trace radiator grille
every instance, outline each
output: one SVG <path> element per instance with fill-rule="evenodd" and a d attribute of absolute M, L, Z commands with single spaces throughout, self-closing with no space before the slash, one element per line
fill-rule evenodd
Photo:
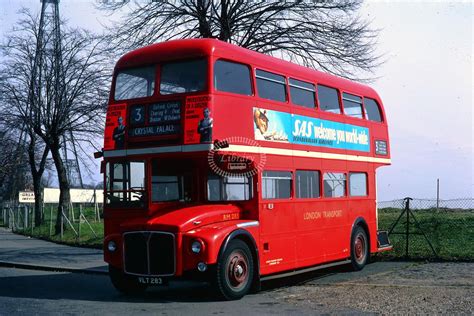
<path fill-rule="evenodd" d="M 138 232 L 130 232 L 124 233 L 124 264 L 125 272 L 130 274 L 156 276 L 163 276 L 174 275 L 175 271 L 175 239 L 173 234 L 164 232 L 159 232 L 142 231 Z"/>

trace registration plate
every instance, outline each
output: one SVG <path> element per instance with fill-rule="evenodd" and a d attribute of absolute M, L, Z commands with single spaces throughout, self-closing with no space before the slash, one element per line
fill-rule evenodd
<path fill-rule="evenodd" d="M 138 277 L 138 282 L 142 284 L 153 285 L 164 285 L 165 283 L 163 279 L 159 277 Z"/>

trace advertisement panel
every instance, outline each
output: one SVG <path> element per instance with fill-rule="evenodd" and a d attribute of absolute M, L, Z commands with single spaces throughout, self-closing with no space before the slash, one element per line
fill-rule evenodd
<path fill-rule="evenodd" d="M 104 136 L 104 150 L 123 149 L 125 145 L 125 138 L 126 116 L 126 104 L 117 104 L 115 105 L 109 105 L 106 116 L 106 120 Z"/>
<path fill-rule="evenodd" d="M 370 140 L 369 129 L 365 127 L 326 120 L 282 112 L 259 108 L 253 108 L 254 132 L 254 136 L 256 140 L 262 140 L 307 145 L 350 150 L 366 152 L 370 152 Z"/>
<path fill-rule="evenodd" d="M 213 120 L 211 110 L 211 96 L 190 96 L 186 98 L 185 109 L 184 143 L 187 144 L 208 143 L 212 141 Z"/>

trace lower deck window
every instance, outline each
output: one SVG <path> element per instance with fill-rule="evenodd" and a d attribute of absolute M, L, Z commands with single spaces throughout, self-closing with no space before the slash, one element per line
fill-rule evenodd
<path fill-rule="evenodd" d="M 367 174 L 365 173 L 361 173 L 351 172 L 349 175 L 349 192 L 350 196 L 367 196 Z"/>
<path fill-rule="evenodd" d="M 320 197 L 320 175 L 319 171 L 301 170 L 296 170 L 296 198 L 316 198 Z"/>
<path fill-rule="evenodd" d="M 292 173 L 288 171 L 264 171 L 262 175 L 262 197 L 265 199 L 285 199 L 290 198 L 291 194 L 291 189 Z"/>
<path fill-rule="evenodd" d="M 324 197 L 330 197 L 334 198 L 346 196 L 346 175 L 343 173 L 325 173 L 323 177 L 324 189 Z"/>
<path fill-rule="evenodd" d="M 207 188 L 208 196 L 208 201 L 239 201 L 248 200 L 252 198 L 251 182 L 251 178 L 247 177 L 222 177 L 218 175 L 212 174 L 208 176 Z"/>
<path fill-rule="evenodd" d="M 182 164 L 177 164 L 173 161 L 161 160 L 156 159 L 152 161 L 151 193 L 151 198 L 152 202 L 161 202 L 176 201 L 187 202 L 192 200 L 192 171 L 184 169 Z"/>

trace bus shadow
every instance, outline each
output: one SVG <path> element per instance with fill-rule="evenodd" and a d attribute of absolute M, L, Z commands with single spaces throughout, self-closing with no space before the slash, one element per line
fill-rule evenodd
<path fill-rule="evenodd" d="M 322 282 L 327 283 L 332 283 L 337 281 L 331 281 L 331 277 L 335 276 L 339 276 L 342 274 L 351 274 L 353 271 L 349 265 L 340 265 L 342 266 L 337 266 L 313 271 L 299 274 L 293 276 L 275 279 L 262 282 L 261 291 L 271 291 L 277 289 L 285 288 L 302 285 L 309 285 L 309 284 Z M 345 276 L 349 278 L 349 275 Z"/>
<path fill-rule="evenodd" d="M 0 296 L 4 297 L 21 298 L 48 299 L 56 300 L 61 299 L 110 302 L 163 303 L 184 302 L 217 302 L 222 301 L 215 293 L 211 285 L 203 282 L 189 282 L 185 281 L 171 282 L 169 286 L 157 287 L 150 287 L 146 292 L 136 296 L 128 296 L 121 294 L 114 288 L 107 275 L 92 275 L 76 273 L 52 273 L 35 271 L 31 273 L 22 273 L 22 275 L 0 277 Z M 337 283 L 341 281 L 354 279 L 371 273 L 369 264 L 367 273 L 351 272 L 350 266 L 341 266 L 328 268 L 284 278 L 262 282 L 261 291 L 250 295 L 251 296 L 279 289 L 302 285 Z"/>
<path fill-rule="evenodd" d="M 112 285 L 108 277 L 103 275 L 89 275 L 77 273 L 52 273 L 42 272 L 38 275 L 36 272 L 32 274 L 17 276 L 6 276 L 0 277 L 0 297 L 41 299 L 50 300 L 69 300 L 103 302 L 126 302 L 149 303 L 194 302 L 204 302 L 219 301 L 208 284 L 195 282 L 174 282 L 167 286 L 149 288 L 146 292 L 136 296 L 129 296 L 119 293 Z"/>

